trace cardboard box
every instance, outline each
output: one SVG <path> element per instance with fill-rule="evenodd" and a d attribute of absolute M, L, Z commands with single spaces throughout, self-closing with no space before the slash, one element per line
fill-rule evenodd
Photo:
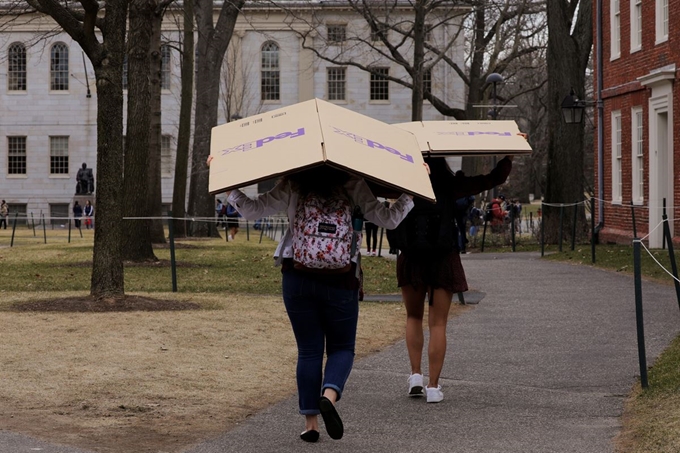
<path fill-rule="evenodd" d="M 495 121 L 427 121 L 392 124 L 398 128 L 412 132 L 415 136 L 424 155 L 437 156 L 514 155 L 531 154 L 532 150 L 529 144 L 522 136 L 518 135 L 520 131 L 515 121 L 509 120 L 497 120 Z"/>
<path fill-rule="evenodd" d="M 264 180 L 289 174 L 318 165 L 330 165 L 361 176 L 381 186 L 400 192 L 404 192 L 430 200 L 434 200 L 434 193 L 427 174 L 418 142 L 412 133 L 319 99 L 315 99 L 221 125 L 213 128 L 211 140 L 211 162 L 209 180 L 209 193 L 215 194 L 242 187 Z"/>

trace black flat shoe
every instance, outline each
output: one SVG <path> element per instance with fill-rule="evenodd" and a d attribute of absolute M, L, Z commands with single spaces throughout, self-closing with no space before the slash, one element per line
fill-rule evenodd
<path fill-rule="evenodd" d="M 303 441 L 307 442 L 311 442 L 313 443 L 318 441 L 319 437 L 320 436 L 318 431 L 314 430 L 308 430 L 300 434 L 300 437 Z"/>
<path fill-rule="evenodd" d="M 332 402 L 326 397 L 322 396 L 319 401 L 320 410 L 328 435 L 333 439 L 337 440 L 342 438 L 344 433 L 344 429 L 342 421 Z"/>

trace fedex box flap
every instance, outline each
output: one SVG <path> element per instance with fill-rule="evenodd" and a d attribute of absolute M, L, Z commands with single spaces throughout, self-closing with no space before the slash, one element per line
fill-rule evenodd
<path fill-rule="evenodd" d="M 416 136 L 421 150 L 425 153 L 442 156 L 485 155 L 508 155 L 531 154 L 532 150 L 529 144 L 522 136 L 518 135 L 520 131 L 515 121 L 509 120 L 498 120 L 496 121 L 429 121 L 393 124 L 393 126 L 410 131 Z"/>

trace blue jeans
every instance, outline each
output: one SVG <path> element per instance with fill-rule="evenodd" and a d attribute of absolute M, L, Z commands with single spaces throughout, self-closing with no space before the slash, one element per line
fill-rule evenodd
<path fill-rule="evenodd" d="M 298 358 L 296 374 L 299 399 L 300 414 L 311 415 L 319 414 L 319 399 L 324 389 L 331 388 L 337 392 L 339 400 L 353 364 L 358 316 L 358 290 L 343 289 L 328 285 L 303 272 L 287 271 L 282 274 L 283 299 L 296 339 L 298 351 Z M 325 371 L 323 368 L 324 345 L 327 356 Z"/>

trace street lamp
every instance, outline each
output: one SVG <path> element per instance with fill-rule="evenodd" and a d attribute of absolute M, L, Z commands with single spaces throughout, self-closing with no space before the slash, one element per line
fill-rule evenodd
<path fill-rule="evenodd" d="M 579 124 L 583 122 L 584 112 L 586 105 L 586 101 L 580 100 L 576 97 L 573 87 L 562 102 L 561 107 L 563 118 L 566 124 Z"/>
<path fill-rule="evenodd" d="M 491 73 L 486 77 L 486 82 L 493 85 L 492 95 L 492 99 L 493 105 L 492 109 L 487 112 L 487 116 L 494 120 L 498 118 L 499 113 L 497 107 L 497 84 L 503 82 L 503 78 L 500 74 L 496 73 Z"/>

